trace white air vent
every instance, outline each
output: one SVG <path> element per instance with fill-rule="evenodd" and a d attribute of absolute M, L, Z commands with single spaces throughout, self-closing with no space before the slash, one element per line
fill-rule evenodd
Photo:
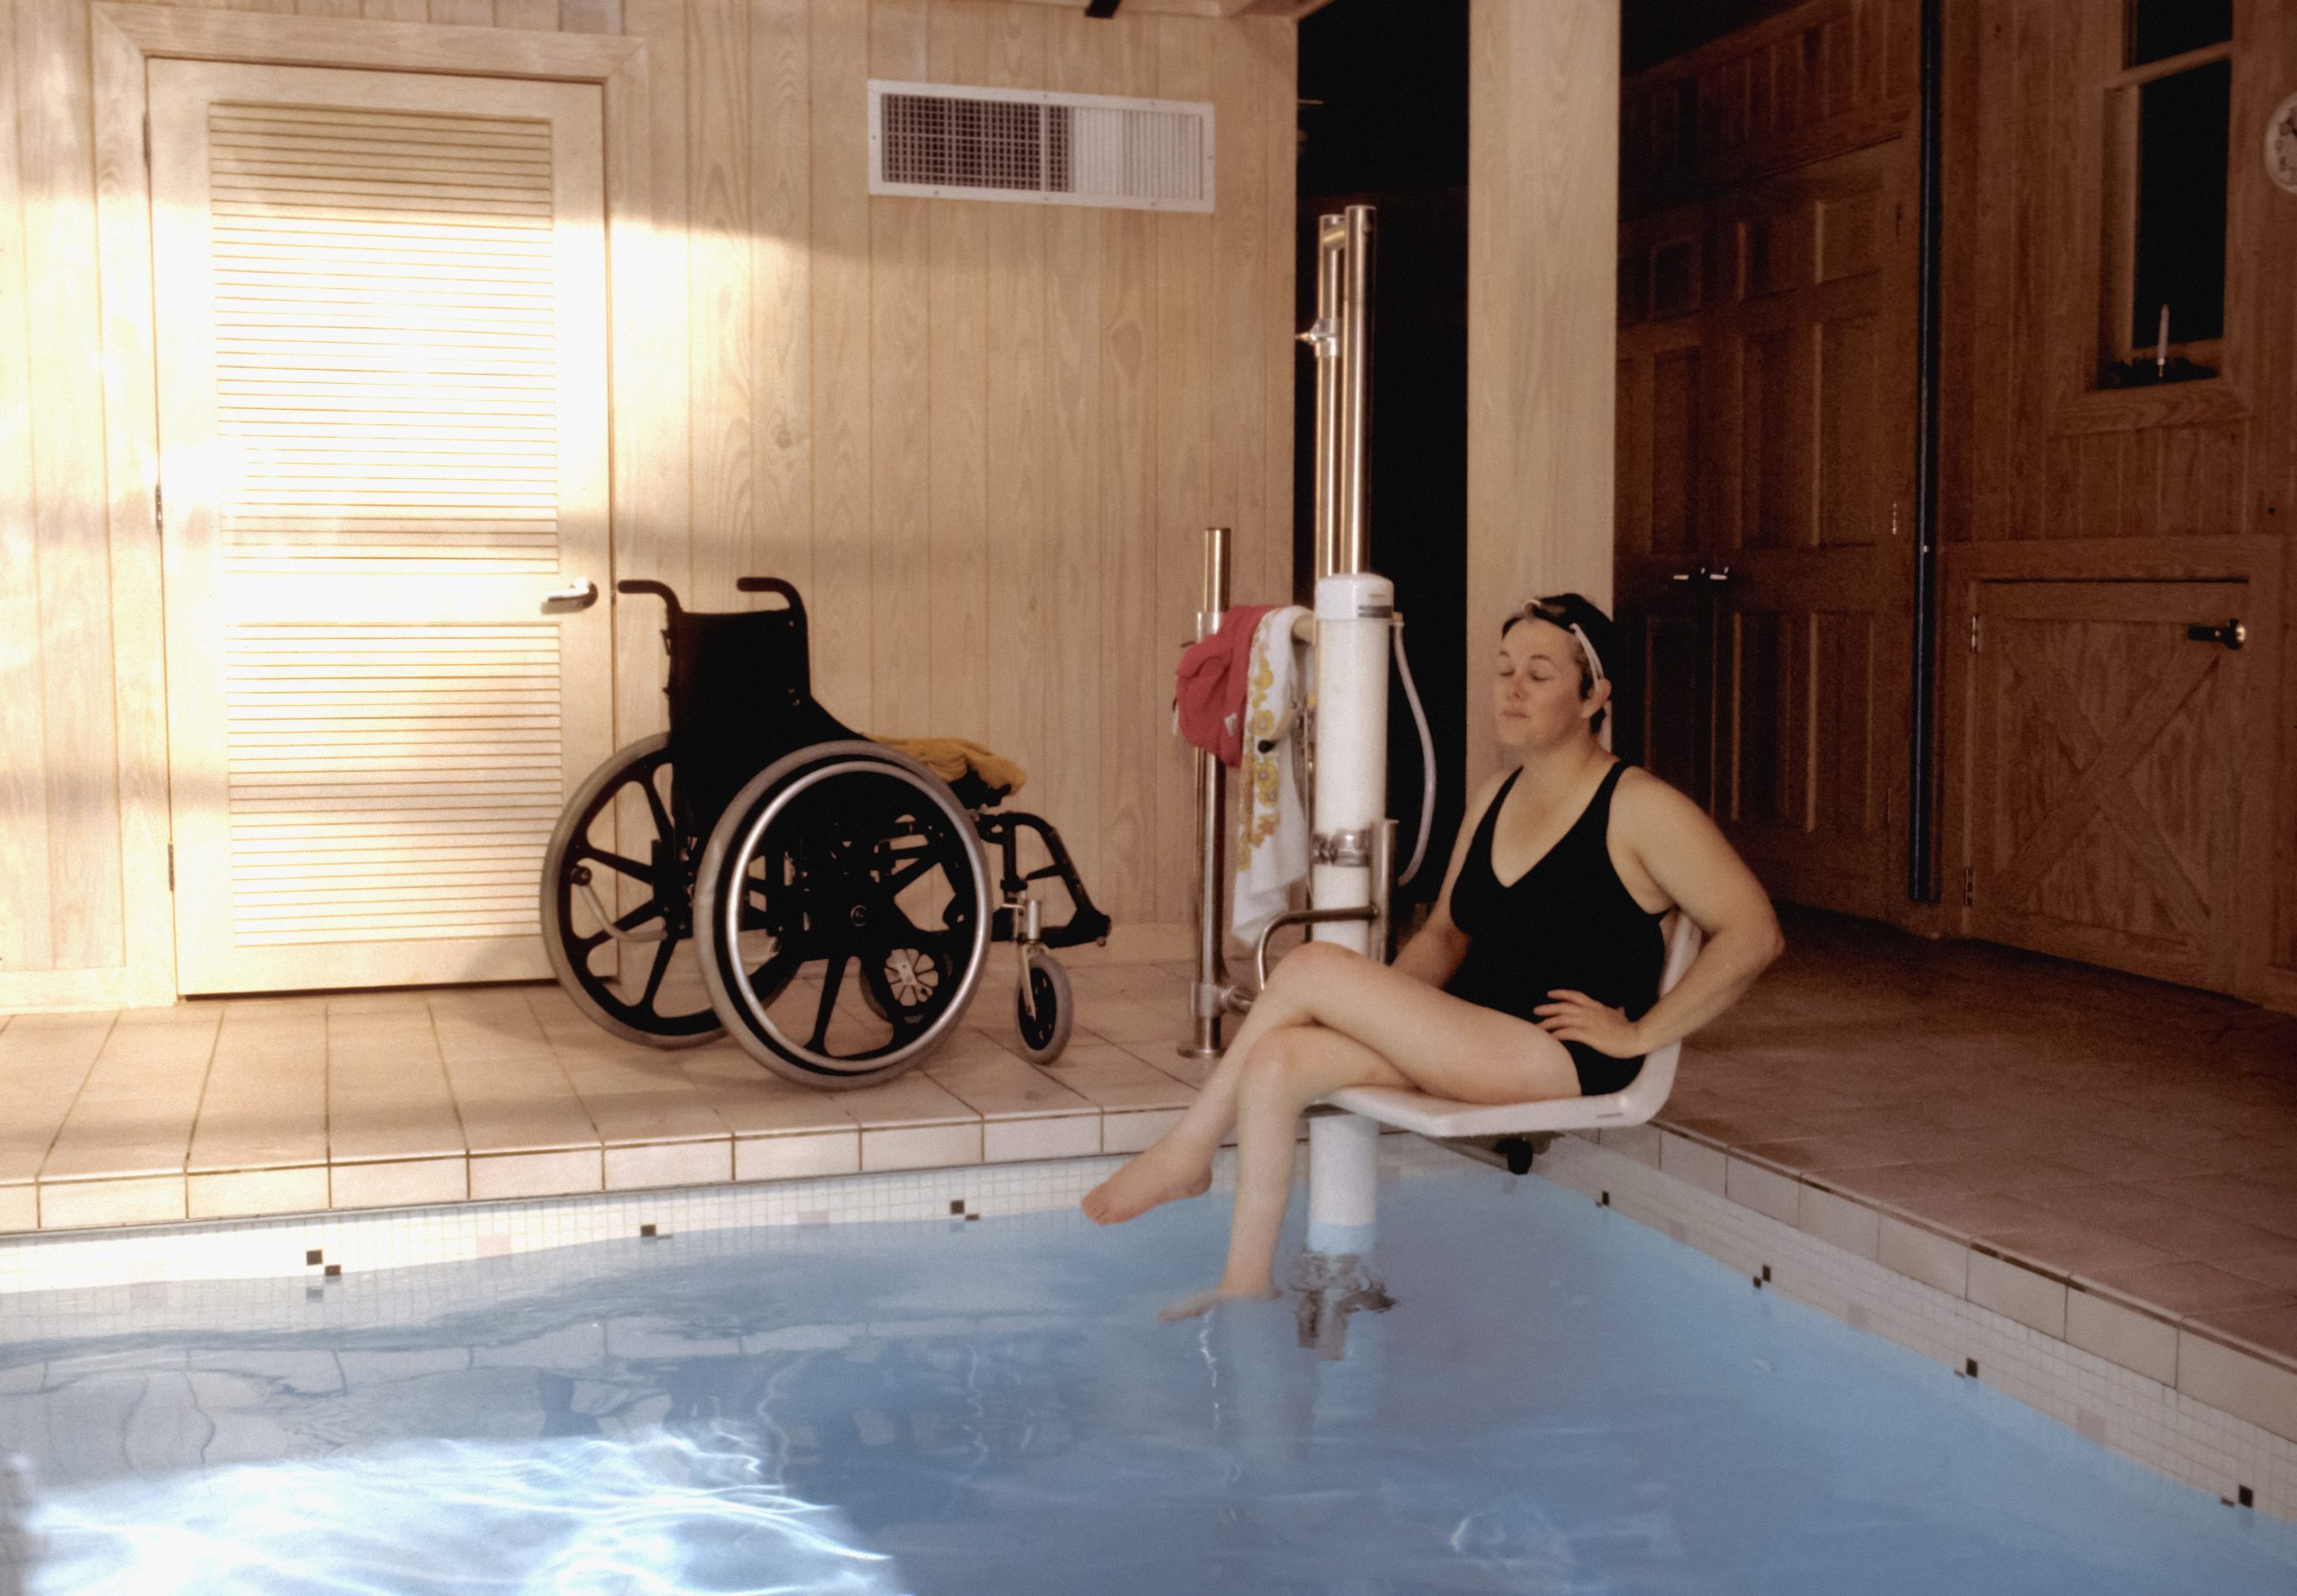
<path fill-rule="evenodd" d="M 1110 207 L 1210 212 L 1213 209 L 1214 107 L 1205 103 L 871 80 L 869 88 L 871 194 L 974 198 Z"/>

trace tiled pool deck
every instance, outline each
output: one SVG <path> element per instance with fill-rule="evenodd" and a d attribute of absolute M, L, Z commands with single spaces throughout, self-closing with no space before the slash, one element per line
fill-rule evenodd
<path fill-rule="evenodd" d="M 2187 990 L 1974 944 L 1931 945 L 1858 922 L 1797 913 L 1789 920 L 1790 952 L 1747 1001 L 1687 1047 L 1678 1089 L 1658 1125 L 1603 1136 L 1603 1146 L 1915 1279 L 2297 1440 L 2297 1019 Z M 918 1071 L 882 1088 L 833 1095 L 782 1085 L 728 1044 L 663 1053 L 615 1041 L 587 1023 L 553 987 L 525 987 L 214 1002 L 114 1015 L 19 1016 L 0 1025 L 0 1234 L 1035 1162 L 1131 1151 L 1151 1140 L 1190 1099 L 1199 1070 L 1175 1054 L 1187 971 L 1170 964 L 1076 969 L 1080 1028 L 1064 1060 L 1041 1070 L 1008 1051 L 1006 967 L 1000 960 L 965 1031 Z"/>

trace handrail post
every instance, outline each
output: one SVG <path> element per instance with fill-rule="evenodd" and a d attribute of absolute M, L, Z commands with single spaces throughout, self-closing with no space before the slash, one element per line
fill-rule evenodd
<path fill-rule="evenodd" d="M 1201 749 L 1196 752 L 1195 791 L 1199 884 L 1193 920 L 1197 943 L 1197 970 L 1191 990 L 1192 1035 L 1178 1050 L 1182 1056 L 1199 1059 L 1218 1057 L 1222 1050 L 1221 1027 L 1233 992 L 1225 967 L 1223 897 L 1226 859 L 1226 771 L 1217 754 Z M 1230 600 L 1230 528 L 1212 527 L 1205 528 L 1201 611 L 1196 617 L 1196 637 L 1199 641 L 1218 632 Z"/>

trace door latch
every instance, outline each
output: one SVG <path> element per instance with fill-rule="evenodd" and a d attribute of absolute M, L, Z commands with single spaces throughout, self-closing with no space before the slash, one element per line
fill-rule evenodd
<path fill-rule="evenodd" d="M 2222 625 L 2213 626 L 2204 624 L 2190 624 L 2186 629 L 2185 636 L 2188 641 L 2219 644 L 2231 650 L 2241 650 L 2247 641 L 2247 628 L 2238 617 Z"/>

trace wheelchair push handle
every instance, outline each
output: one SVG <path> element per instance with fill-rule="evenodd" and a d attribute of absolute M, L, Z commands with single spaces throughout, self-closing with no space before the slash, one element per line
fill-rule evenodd
<path fill-rule="evenodd" d="M 616 581 L 616 590 L 622 595 L 658 597 L 665 605 L 670 620 L 676 621 L 685 613 L 674 589 L 665 582 L 643 579 L 625 579 Z M 737 590 L 745 593 L 772 592 L 782 596 L 788 608 L 802 620 L 804 614 L 803 603 L 795 587 L 785 580 L 773 577 L 744 576 L 736 580 Z"/>
<path fill-rule="evenodd" d="M 803 619 L 804 606 L 797 589 L 789 581 L 780 578 L 759 576 L 745 576 L 737 579 L 736 587 L 738 591 L 745 593 L 772 592 L 782 596 L 788 608 Z"/>
<path fill-rule="evenodd" d="M 666 583 L 650 580 L 627 579 L 616 581 L 616 590 L 622 595 L 640 596 L 650 595 L 658 597 L 664 602 L 670 620 L 676 620 L 682 613 L 680 603 L 674 590 Z"/>

